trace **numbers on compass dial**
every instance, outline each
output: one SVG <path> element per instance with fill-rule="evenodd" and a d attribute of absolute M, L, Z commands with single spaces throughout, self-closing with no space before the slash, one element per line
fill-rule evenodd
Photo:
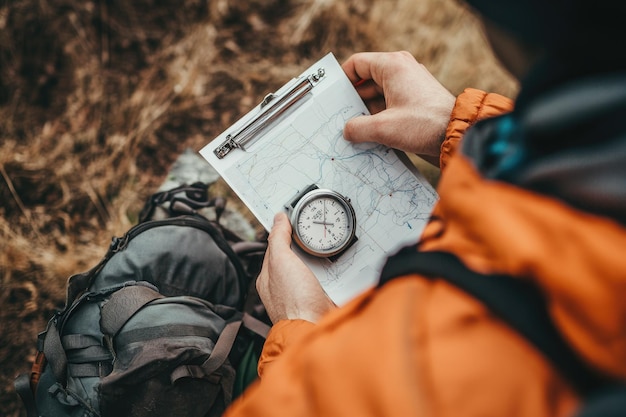
<path fill-rule="evenodd" d="M 343 244 L 349 239 L 351 226 L 350 220 L 343 204 L 333 198 L 323 196 L 310 201 L 302 207 L 297 222 L 298 233 L 302 241 L 312 249 L 322 252 L 326 251 L 330 251 L 337 248 Z"/>

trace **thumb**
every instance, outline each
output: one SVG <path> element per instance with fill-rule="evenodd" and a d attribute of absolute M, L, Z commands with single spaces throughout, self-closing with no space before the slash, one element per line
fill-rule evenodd
<path fill-rule="evenodd" d="M 344 126 L 343 132 L 343 136 L 347 141 L 352 142 L 360 143 L 361 142 L 366 142 L 367 140 L 362 138 L 367 134 L 368 116 L 358 116 L 348 120 Z"/>
<path fill-rule="evenodd" d="M 344 127 L 343 134 L 344 138 L 348 141 L 357 143 L 366 142 L 370 142 L 385 143 L 385 137 L 389 134 L 390 130 L 388 125 L 390 121 L 393 123 L 388 114 L 389 110 L 371 115 L 358 116 L 347 121 Z"/>
<path fill-rule="evenodd" d="M 291 225 L 288 216 L 284 212 L 280 212 L 275 215 L 274 219 L 274 223 L 270 232 L 268 239 L 269 244 L 274 247 L 278 247 L 285 246 L 289 247 L 291 243 Z"/>

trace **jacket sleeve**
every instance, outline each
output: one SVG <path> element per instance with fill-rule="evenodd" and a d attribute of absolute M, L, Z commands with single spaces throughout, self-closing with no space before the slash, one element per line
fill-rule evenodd
<path fill-rule="evenodd" d="M 477 121 L 512 111 L 514 102 L 510 99 L 494 93 L 487 93 L 480 90 L 468 88 L 458 96 L 452 112 L 449 124 L 447 128 L 446 135 L 441 147 L 440 160 L 440 166 L 443 170 L 448 162 L 451 156 L 455 151 L 467 129 Z"/>
<path fill-rule="evenodd" d="M 273 326 L 268 335 L 261 354 L 258 365 L 258 374 L 262 377 L 267 366 L 279 357 L 285 348 L 298 340 L 312 329 L 316 325 L 308 321 L 302 320 L 281 320 Z"/>

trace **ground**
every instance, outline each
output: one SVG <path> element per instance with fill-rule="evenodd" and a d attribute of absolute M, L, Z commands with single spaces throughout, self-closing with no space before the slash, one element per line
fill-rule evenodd
<path fill-rule="evenodd" d="M 129 2 L 114 0 L 0 0 L 0 306 L 0 415 L 10 417 L 23 415 L 11 384 L 16 374 L 27 371 L 34 356 L 36 334 L 43 329 L 48 318 L 63 305 L 66 279 L 73 273 L 84 271 L 97 262 L 113 235 L 119 235 L 135 223 L 144 199 L 162 183 L 173 161 L 186 148 L 198 150 L 265 96 L 331 50 L 341 62 L 355 51 L 408 49 L 455 95 L 468 85 L 513 96 L 518 87 L 496 63 L 482 37 L 480 26 L 456 0 L 343 1 L 335 0 L 252 0 L 245 2 L 222 0 L 140 0 Z M 238 205 L 225 185 L 218 182 L 211 191 L 229 196 L 229 204 Z M 426 173 L 436 180 L 437 173 L 431 170 Z"/>

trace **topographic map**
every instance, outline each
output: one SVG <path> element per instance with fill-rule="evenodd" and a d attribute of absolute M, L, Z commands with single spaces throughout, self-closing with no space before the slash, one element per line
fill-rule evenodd
<path fill-rule="evenodd" d="M 223 141 L 224 133 L 200 152 L 216 169 L 266 229 L 270 229 L 275 215 L 297 194 L 311 184 L 336 191 L 350 199 L 356 213 L 358 241 L 336 261 L 315 258 L 295 250 L 316 275 L 327 292 L 336 303 L 342 304 L 376 283 L 386 258 L 402 246 L 417 241 L 438 196 L 430 185 L 415 169 L 406 156 L 384 146 L 371 143 L 363 144 L 351 144 L 343 139 L 342 131 L 347 119 L 367 113 L 367 109 L 332 55 L 328 55 L 312 67 L 324 66 L 327 79 L 316 86 L 304 103 L 273 128 L 259 136 L 258 140 L 244 151 L 239 149 L 223 159 L 217 159 L 213 153 L 214 145 Z"/>

